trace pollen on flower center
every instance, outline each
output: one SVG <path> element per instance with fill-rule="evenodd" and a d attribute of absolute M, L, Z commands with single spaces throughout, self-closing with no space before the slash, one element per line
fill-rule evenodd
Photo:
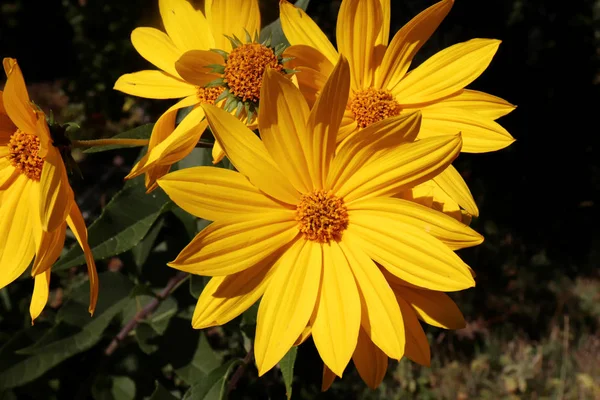
<path fill-rule="evenodd" d="M 298 223 L 297 227 L 307 240 L 323 243 L 329 243 L 331 240 L 340 241 L 343 232 L 348 228 L 348 212 L 342 198 L 336 196 L 330 191 L 317 190 L 317 191 L 303 195 L 296 209 L 296 220 Z"/>
<path fill-rule="evenodd" d="M 224 80 L 232 93 L 243 101 L 248 101 L 257 102 L 260 97 L 260 90 L 264 73 L 266 68 L 269 67 L 281 72 L 283 68 L 273 50 L 266 46 L 258 43 L 246 43 L 232 50 L 227 59 L 224 74 Z"/>
<path fill-rule="evenodd" d="M 350 104 L 350 108 L 359 127 L 364 128 L 374 123 L 389 117 L 399 115 L 401 111 L 401 107 L 390 92 L 386 90 L 371 88 L 355 92 Z"/>
<path fill-rule="evenodd" d="M 32 134 L 28 134 L 18 130 L 13 134 L 11 136 L 8 145 L 9 152 L 8 157 L 11 163 L 16 169 L 20 173 L 25 175 L 32 180 L 39 181 L 43 167 L 44 161 L 38 154 L 40 146 L 40 139 L 36 136 Z"/>
<path fill-rule="evenodd" d="M 197 98 L 201 104 L 213 104 L 218 97 L 226 89 L 220 86 L 218 87 L 197 87 Z"/>

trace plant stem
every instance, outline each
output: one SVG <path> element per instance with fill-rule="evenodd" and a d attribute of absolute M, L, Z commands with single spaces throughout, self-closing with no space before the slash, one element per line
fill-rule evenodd
<path fill-rule="evenodd" d="M 229 382 L 227 386 L 227 395 L 236 387 L 238 382 L 244 374 L 246 368 L 249 363 L 253 360 L 254 356 L 254 349 L 252 346 L 248 352 L 244 359 L 243 359 L 242 363 L 236 370 Z"/>
<path fill-rule="evenodd" d="M 92 147 L 99 146 L 116 145 L 139 146 L 146 146 L 150 143 L 148 139 L 98 139 L 96 140 L 74 140 L 71 142 L 73 147 Z"/>
<path fill-rule="evenodd" d="M 165 287 L 158 293 L 154 299 L 138 312 L 135 315 L 120 331 L 111 342 L 104 352 L 105 355 L 109 356 L 117 349 L 119 345 L 139 323 L 155 310 L 159 306 L 160 302 L 164 300 L 184 282 L 189 276 L 189 274 L 182 272 L 178 272 L 175 276 L 170 279 Z"/>

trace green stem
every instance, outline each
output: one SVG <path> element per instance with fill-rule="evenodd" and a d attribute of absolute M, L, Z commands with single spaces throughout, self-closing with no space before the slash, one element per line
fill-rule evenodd
<path fill-rule="evenodd" d="M 145 139 L 100 139 L 96 140 L 72 140 L 72 147 L 90 147 L 99 146 L 116 145 L 139 146 L 146 146 L 149 144 L 149 140 Z"/>

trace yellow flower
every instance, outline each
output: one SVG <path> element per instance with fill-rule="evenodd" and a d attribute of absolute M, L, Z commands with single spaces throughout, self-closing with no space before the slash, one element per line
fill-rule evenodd
<path fill-rule="evenodd" d="M 268 69 L 262 87 L 258 123 L 262 141 L 238 120 L 224 111 L 211 105 L 203 105 L 210 127 L 230 160 L 239 172 L 211 167 L 197 167 L 171 173 L 158 180 L 158 184 L 177 204 L 190 213 L 214 222 L 196 236 L 169 266 L 192 273 L 213 276 L 198 300 L 192 322 L 195 329 L 224 324 L 237 316 L 262 297 L 258 313 L 255 354 L 260 376 L 272 368 L 309 327 L 317 348 L 326 365 L 338 375 L 342 374 L 356 347 L 361 325 L 375 345 L 389 357 L 399 359 L 404 355 L 405 335 L 401 311 L 393 291 L 375 262 L 379 263 L 390 273 L 416 286 L 443 291 L 461 290 L 475 285 L 469 268 L 452 250 L 481 243 L 482 237 L 467 226 L 443 214 L 413 202 L 391 197 L 438 174 L 460 153 L 461 135 L 440 136 L 413 142 L 421 122 L 420 113 L 405 114 L 376 123 L 362 131 L 336 150 L 336 138 L 349 93 L 350 79 L 348 62 L 341 56 L 312 110 L 297 87 L 279 73 Z"/>
<path fill-rule="evenodd" d="M 407 24 L 389 42 L 390 0 L 344 0 L 339 11 L 336 35 L 339 52 L 348 57 L 351 71 L 351 93 L 337 139 L 343 141 L 374 122 L 397 115 L 420 110 L 422 114 L 422 124 L 418 139 L 461 132 L 463 139 L 462 151 L 476 153 L 498 150 L 510 145 L 515 139 L 494 120 L 512 111 L 515 107 L 502 99 L 482 92 L 464 89 L 486 69 L 501 42 L 496 39 L 475 39 L 454 45 L 439 52 L 409 72 L 409 68 L 415 54 L 428 39 L 450 10 L 454 0 L 444 0 L 423 11 Z M 308 15 L 284 0 L 280 4 L 282 28 L 292 46 L 286 50 L 285 55 L 294 58 L 289 65 L 299 71 L 297 76 L 301 89 L 309 101 L 314 101 L 338 58 L 338 52 Z M 459 173 L 452 166 L 437 177 L 432 182 L 456 202 L 452 209 L 459 205 L 476 217 L 479 211 L 469 190 Z"/>
<path fill-rule="evenodd" d="M 22 73 L 15 59 L 5 58 L 3 64 L 7 79 L 4 90 L 0 98 L 0 288 L 5 287 L 21 275 L 35 257 L 31 272 L 35 280 L 30 310 L 32 320 L 39 316 L 48 299 L 51 266 L 59 256 L 64 245 L 66 226 L 70 227 L 85 253 L 90 283 L 90 313 L 94 312 L 98 291 L 98 279 L 92 254 L 87 241 L 87 232 L 83 218 L 74 198 L 73 192 L 69 184 L 66 170 L 59 149 L 55 147 L 44 114 L 33 105 L 29 98 Z"/>
<path fill-rule="evenodd" d="M 436 327 L 446 329 L 460 329 L 465 327 L 464 317 L 455 303 L 443 292 L 428 290 L 416 287 L 382 270 L 395 295 L 403 317 L 406 341 L 405 354 L 411 360 L 425 366 L 430 366 L 430 351 L 428 340 L 419 320 Z M 386 373 L 388 365 L 388 356 L 377 347 L 370 339 L 366 331 L 361 328 L 357 345 L 352 358 L 355 366 L 360 376 L 370 388 L 375 389 L 382 381 Z M 324 365 L 322 390 L 327 390 L 335 378 L 335 374 L 328 367 Z"/>
<path fill-rule="evenodd" d="M 160 12 L 167 34 L 153 28 L 137 28 L 132 33 L 131 40 L 137 51 L 161 70 L 142 71 L 123 75 L 115 84 L 115 89 L 136 96 L 158 99 L 183 98 L 164 113 L 154 126 L 147 153 L 133 169 L 127 179 L 146 173 L 146 185 L 149 190 L 156 188 L 156 179 L 168 172 L 170 165 L 182 159 L 192 151 L 207 126 L 202 104 L 217 104 L 250 123 L 254 123 L 253 114 L 257 105 L 262 75 L 266 67 L 282 69 L 282 59 L 278 51 L 254 41 L 258 36 L 260 28 L 260 12 L 257 0 L 206 0 L 204 13 L 196 11 L 187 0 L 159 0 Z M 193 105 L 193 109 L 175 129 L 177 110 Z M 215 163 L 221 160 L 224 154 L 219 144 L 215 143 L 213 150 L 213 159 Z M 238 38 L 246 38 L 246 43 L 242 43 Z"/>

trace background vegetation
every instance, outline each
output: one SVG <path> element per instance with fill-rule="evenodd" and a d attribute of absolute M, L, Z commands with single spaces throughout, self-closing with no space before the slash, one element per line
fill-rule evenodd
<path fill-rule="evenodd" d="M 599 1 L 550 2 L 545 0 L 458 0 L 446 21 L 419 54 L 419 62 L 443 47 L 475 37 L 499 38 L 504 42 L 489 69 L 470 87 L 498 95 L 518 105 L 517 110 L 499 121 L 518 139 L 510 148 L 493 154 L 461 155 L 458 164 L 480 206 L 481 216 L 471 225 L 487 237 L 483 245 L 460 254 L 477 272 L 477 287 L 454 295 L 468 322 L 467 328 L 453 333 L 427 327 L 433 354 L 432 368 L 423 368 L 405 360 L 391 364 L 383 385 L 376 391 L 369 391 L 352 368 L 324 394 L 320 394 L 321 366 L 312 342 L 303 345 L 298 353 L 293 384 L 294 398 L 441 399 L 600 399 L 600 234 L 599 221 L 600 155 L 598 121 Z M 191 311 L 204 282 L 201 278 L 185 279 L 131 334 L 112 344 L 119 331 L 177 275 L 164 262 L 172 260 L 200 224 L 174 207 L 160 191 L 145 197 L 139 180 L 131 181 L 122 192 L 122 180 L 140 151 L 131 148 L 117 153 L 75 154 L 85 178 L 72 181 L 88 222 L 104 215 L 92 239 L 98 253 L 111 256 L 97 263 L 102 274 L 99 308 L 93 320 L 86 316 L 87 285 L 75 251 L 66 251 L 54 270 L 50 304 L 33 328 L 27 312 L 33 282 L 26 276 L 0 292 L 0 399 L 169 399 L 187 392 L 188 398 L 218 398 L 226 371 L 234 371 L 245 356 L 254 327 L 251 312 L 221 328 L 201 332 L 190 329 Z M 160 26 L 156 0 L 3 0 L 0 5 L 0 56 L 17 57 L 29 84 L 31 97 L 46 110 L 52 109 L 59 120 L 81 123 L 80 135 L 90 138 L 106 137 L 154 121 L 168 103 L 127 97 L 111 89 L 119 75 L 149 67 L 130 45 L 129 34 L 136 26 Z M 225 384 L 231 399 L 284 398 L 286 390 L 280 370 L 273 370 L 259 380 L 253 364 L 248 363 L 235 387 Z M 314 0 L 307 10 L 333 38 L 339 0 Z M 392 32 L 430 4 L 431 0 L 392 1 Z M 277 0 L 261 1 L 264 22 L 277 18 Z M 206 152 L 199 149 L 182 163 L 189 165 L 207 162 Z M 282 364 L 283 373 L 289 373 L 289 364 Z M 133 249 L 120 253 L 141 239 Z"/>

